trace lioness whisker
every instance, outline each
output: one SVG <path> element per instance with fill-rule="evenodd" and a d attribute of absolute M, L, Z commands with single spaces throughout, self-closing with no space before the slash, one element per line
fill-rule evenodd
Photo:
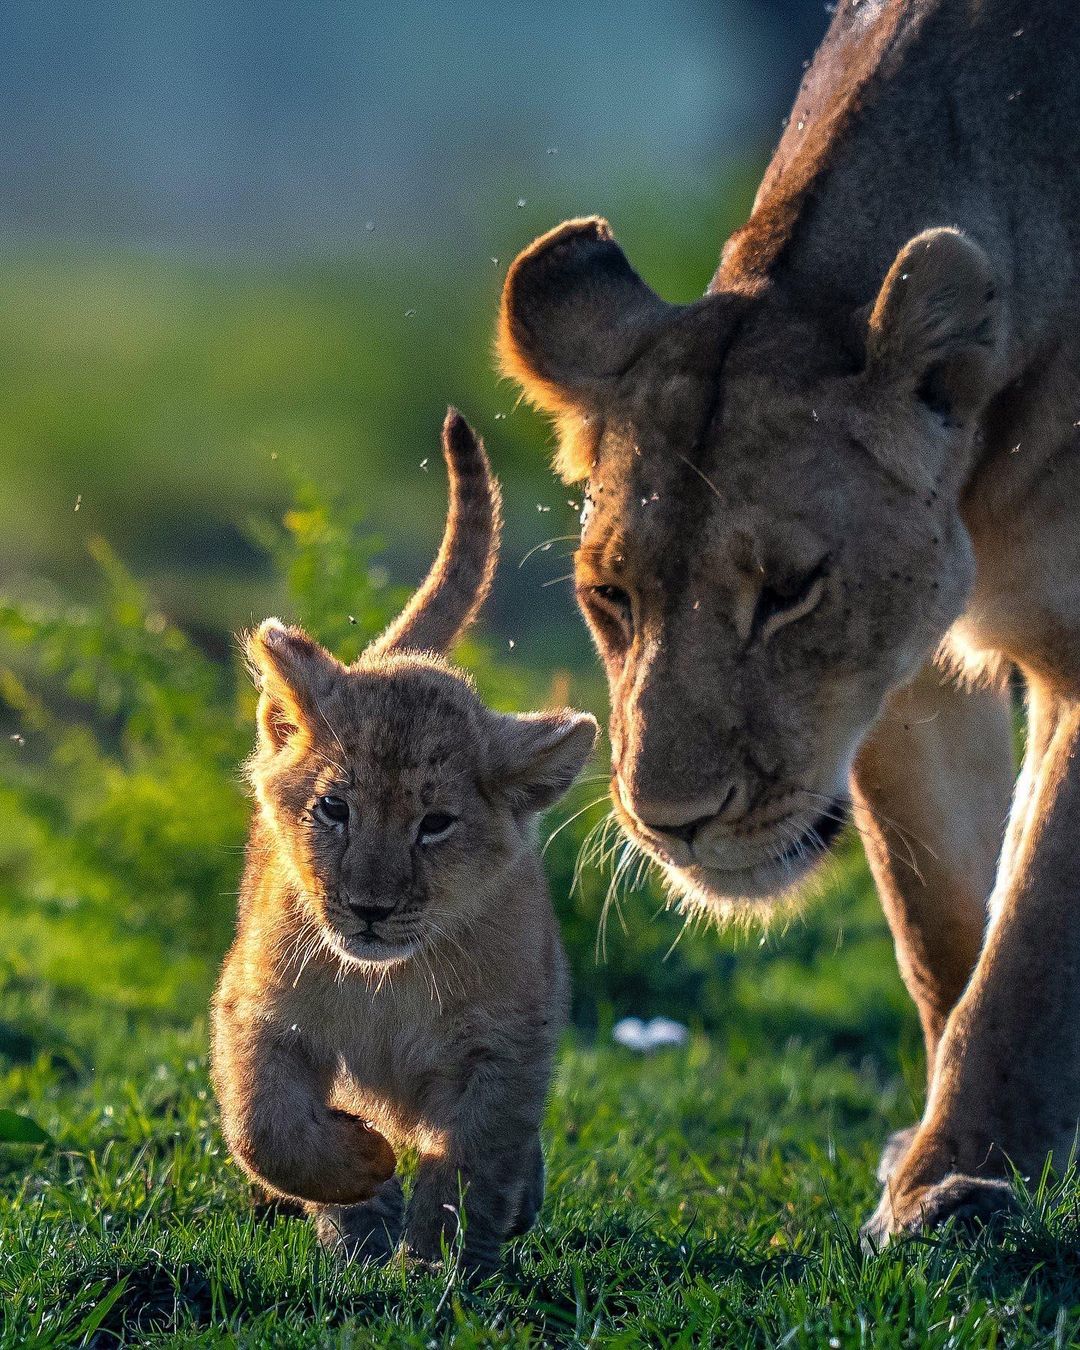
<path fill-rule="evenodd" d="M 566 535 L 553 537 L 543 541 L 531 548 L 522 558 L 517 565 L 519 570 L 523 567 L 528 560 L 537 553 L 549 549 L 554 543 L 569 542 L 577 543 L 578 535 Z"/>
<path fill-rule="evenodd" d="M 928 843 L 912 832 L 860 799 L 852 803 L 852 822 L 860 836 L 865 836 L 865 832 L 858 822 L 857 813 L 863 811 L 885 831 L 890 832 L 903 844 L 908 854 L 907 859 L 899 858 L 897 860 L 906 864 L 921 881 L 923 877 L 915 855 L 913 844 L 922 848 L 937 862 L 937 855 Z M 798 788 L 797 791 L 823 802 L 832 808 L 834 799 L 805 788 Z M 836 815 L 831 815 L 827 809 L 821 814 L 831 819 L 839 819 Z"/>
<path fill-rule="evenodd" d="M 589 811 L 607 800 L 607 793 L 590 802 L 571 815 L 556 827 L 548 837 L 542 849 L 542 856 L 544 856 L 554 839 L 571 824 Z"/>

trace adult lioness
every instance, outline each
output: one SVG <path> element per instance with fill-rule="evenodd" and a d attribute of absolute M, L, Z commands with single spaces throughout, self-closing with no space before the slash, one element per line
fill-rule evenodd
<path fill-rule="evenodd" d="M 783 892 L 813 866 L 854 802 L 908 986 L 920 1009 L 932 1073 L 923 1122 L 885 1153 L 886 1189 L 869 1231 L 876 1238 L 955 1215 L 986 1215 L 1008 1204 L 1008 1163 L 1036 1173 L 1049 1153 L 1064 1163 L 1080 1118 L 1080 678 L 1080 8 L 1074 0 L 844 0 L 807 76 L 748 223 L 729 241 L 706 297 L 691 306 L 667 305 L 636 276 L 602 220 L 569 221 L 519 256 L 506 279 L 500 330 L 502 359 L 536 403 L 558 417 L 560 473 L 589 481 L 576 591 L 609 673 L 614 799 L 626 830 L 661 863 L 689 901 L 719 909 Z M 1029 751 L 1014 794 L 1004 675 L 1021 670 L 1029 695 Z"/>

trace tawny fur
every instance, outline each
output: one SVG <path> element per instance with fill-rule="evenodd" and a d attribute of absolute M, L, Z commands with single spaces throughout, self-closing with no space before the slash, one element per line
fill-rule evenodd
<path fill-rule="evenodd" d="M 213 1005 L 213 1073 L 228 1145 L 244 1170 L 270 1193 L 304 1201 L 325 1243 L 366 1259 L 388 1258 L 401 1236 L 421 1259 L 438 1260 L 444 1242 L 454 1243 L 462 1203 L 467 1218 L 458 1252 L 470 1270 L 490 1267 L 503 1240 L 533 1223 L 544 1190 L 539 1128 L 557 1039 L 568 1013 L 566 963 L 535 845 L 535 815 L 563 795 L 591 751 L 597 727 L 591 717 L 566 711 L 512 717 L 487 710 L 467 677 L 435 653 L 404 650 L 406 636 L 442 649 L 460 631 L 490 583 L 497 547 L 497 491 L 481 446 L 460 418 L 450 415 L 444 435 L 453 506 L 443 549 L 417 604 L 352 666 L 345 667 L 299 630 L 270 619 L 248 638 L 247 653 L 261 690 L 258 746 L 247 767 L 256 800 L 234 943 L 226 959 Z M 395 1167 L 395 1149 L 418 1149 L 420 1162 L 407 1211 Z"/>
<path fill-rule="evenodd" d="M 809 71 L 747 224 L 730 239 L 706 297 L 692 305 L 666 305 L 634 273 L 603 221 L 570 221 L 532 245 L 509 270 L 499 328 L 504 366 L 560 424 L 559 471 L 588 483 L 576 589 L 610 677 L 614 800 L 627 829 L 661 861 L 686 898 L 717 913 L 750 903 L 764 906 L 808 872 L 851 801 L 926 1036 L 930 1094 L 921 1127 L 890 1147 L 888 1187 L 868 1233 L 875 1240 L 951 1216 L 986 1216 L 1007 1204 L 1009 1164 L 1036 1175 L 1048 1154 L 1065 1164 L 1080 1116 L 1080 934 L 1072 914 L 1080 884 L 1080 364 L 1080 10 L 1072 0 L 844 0 Z M 1006 676 L 1017 667 L 1029 689 L 1028 758 L 1014 791 Z"/>

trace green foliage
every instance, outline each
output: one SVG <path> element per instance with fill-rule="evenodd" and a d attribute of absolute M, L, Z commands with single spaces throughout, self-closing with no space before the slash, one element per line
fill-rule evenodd
<path fill-rule="evenodd" d="M 377 561 L 382 541 L 365 533 L 362 512 L 339 499 L 331 507 L 310 482 L 300 481 L 295 484 L 295 499 L 280 528 L 270 527 L 260 520 L 253 521 L 249 533 L 274 562 L 276 572 L 284 579 L 287 593 L 297 612 L 297 620 L 342 660 L 350 663 L 385 624 L 406 597 L 406 592 L 390 594 L 386 570 Z"/>
<path fill-rule="evenodd" d="M 51 1143 L 51 1136 L 29 1117 L 7 1109 L 0 1109 L 0 1144 L 13 1144 L 36 1145 Z"/>

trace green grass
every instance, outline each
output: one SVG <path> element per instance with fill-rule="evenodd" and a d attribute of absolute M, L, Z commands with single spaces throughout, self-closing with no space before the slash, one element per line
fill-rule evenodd
<path fill-rule="evenodd" d="M 7 1346 L 136 1343 L 311 1345 L 619 1345 L 966 1346 L 1075 1344 L 1080 1334 L 1080 1220 L 1073 1191 L 1036 1194 L 1009 1229 L 971 1245 L 945 1238 L 907 1243 L 876 1257 L 861 1254 L 854 1225 L 874 1202 L 873 1165 L 884 1130 L 908 1119 L 905 1087 L 874 1055 L 853 1060 L 794 1038 L 774 1046 L 699 1032 L 687 1048 L 639 1059 L 598 1039 L 573 1036 L 563 1048 L 546 1131 L 550 1191 L 539 1229 L 510 1248 L 503 1273 L 476 1289 L 463 1288 L 450 1274 L 339 1268 L 316 1248 L 306 1224 L 294 1219 L 256 1220 L 241 1176 L 225 1156 L 206 1076 L 204 1023 L 180 1027 L 159 1016 L 119 1017 L 106 1007 L 78 1019 L 95 1061 L 27 1042 L 5 1082 L 12 1099 L 54 1136 L 47 1146 L 7 1145 L 0 1153 L 0 1344 Z M 68 1010 L 61 1001 L 40 1014 L 63 1020 Z"/>

